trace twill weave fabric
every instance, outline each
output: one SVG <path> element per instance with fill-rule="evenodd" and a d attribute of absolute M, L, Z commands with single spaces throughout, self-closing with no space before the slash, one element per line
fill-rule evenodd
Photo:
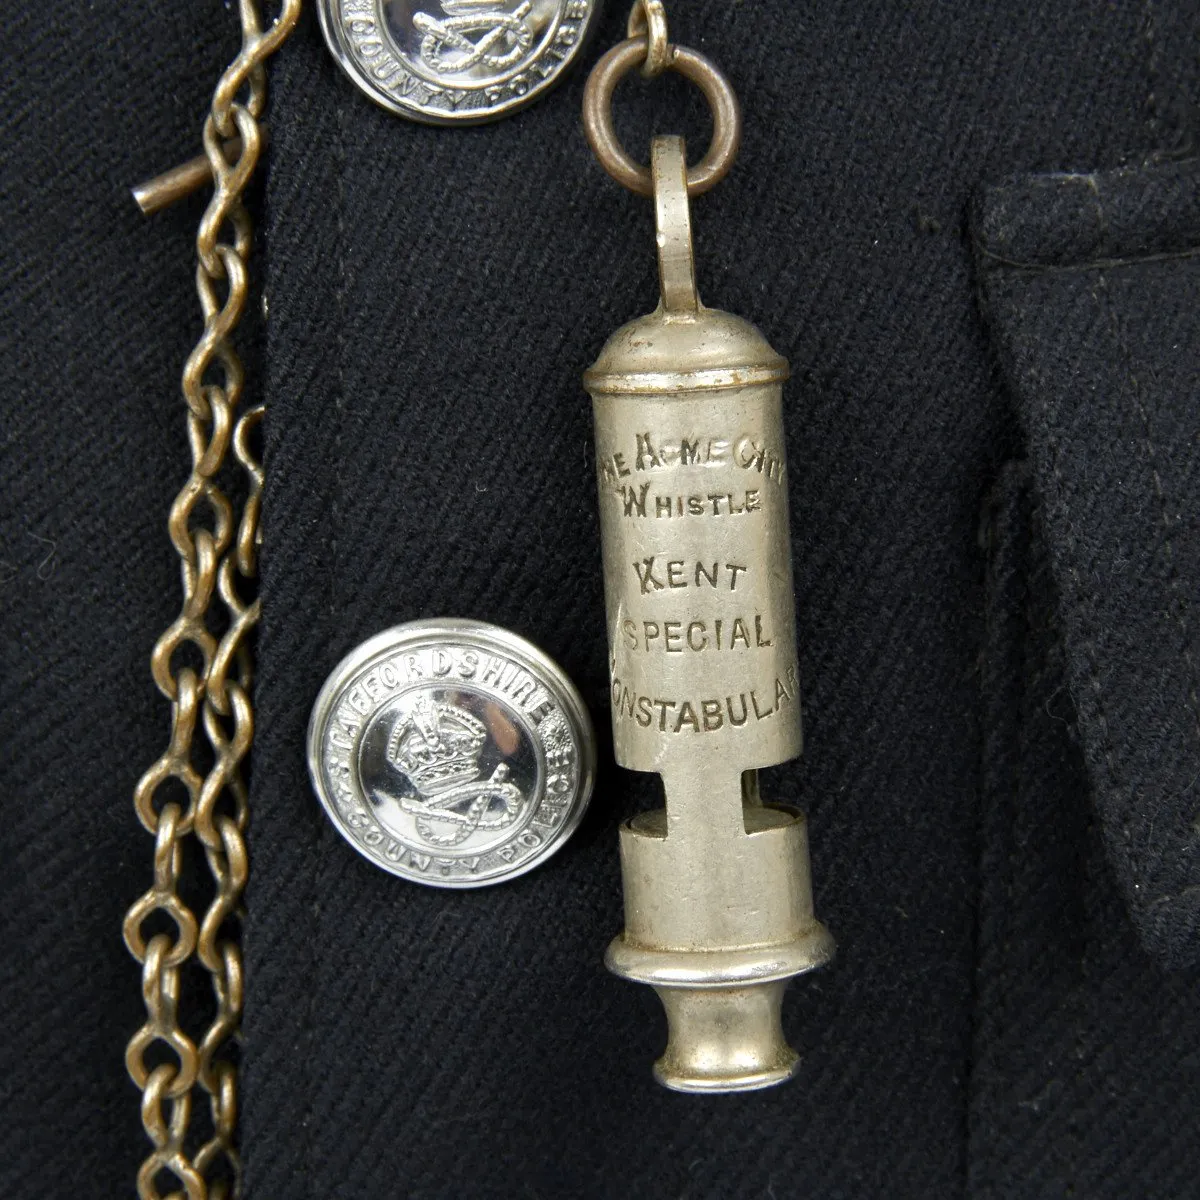
<path fill-rule="evenodd" d="M 1200 141 L 1200 13 L 1190 0 L 858 3 L 692 0 L 668 5 L 674 39 L 712 56 L 733 80 L 747 117 L 743 150 L 731 177 L 693 206 L 700 291 L 706 302 L 753 320 L 794 368 L 785 403 L 806 752 L 766 775 L 763 792 L 809 813 L 816 909 L 838 941 L 838 958 L 788 991 L 784 1026 L 804 1058 L 796 1081 L 761 1095 L 700 1099 L 661 1092 L 649 1074 L 665 1032 L 654 994 L 604 972 L 603 948 L 622 925 L 616 827 L 659 789 L 612 766 L 590 408 L 579 378 L 611 331 L 656 302 L 652 213 L 593 163 L 578 122 L 585 69 L 624 33 L 625 10 L 610 5 L 579 73 L 520 116 L 487 128 L 443 131 L 405 123 L 366 102 L 329 59 L 312 8 L 272 68 L 269 170 L 255 202 L 263 304 L 247 315 L 253 399 L 266 400 L 264 533 L 245 948 L 242 1133 L 250 1200 L 677 1198 L 692 1200 L 1036 1200 L 1200 1197 L 1197 920 L 1198 405 L 1197 152 Z M 150 882 L 151 844 L 132 812 L 132 785 L 163 747 L 168 714 L 148 675 L 149 648 L 178 610 L 177 569 L 164 521 L 188 460 L 178 371 L 200 325 L 191 257 L 201 198 L 146 221 L 126 188 L 194 152 L 214 80 L 236 49 L 236 23 L 219 0 L 170 7 L 139 1 L 13 11 L 4 42 L 3 430 L 0 434 L 0 839 L 5 957 L 0 968 L 0 1196 L 129 1195 L 145 1142 L 121 1055 L 142 1018 L 137 968 L 120 943 L 122 913 Z M 552 654 L 580 685 L 602 740 L 591 814 L 559 856 L 527 877 L 470 895 L 415 888 L 373 869 L 332 831 L 306 779 L 304 732 L 319 685 L 348 649 L 389 624 L 425 616 L 475 617 L 510 627 Z M 701 101 L 671 79 L 617 92 L 617 131 L 644 158 L 651 130 L 686 133 L 695 158 L 709 135 Z"/>

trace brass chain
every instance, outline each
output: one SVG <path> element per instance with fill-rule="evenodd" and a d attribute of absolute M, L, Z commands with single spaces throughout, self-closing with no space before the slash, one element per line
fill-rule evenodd
<path fill-rule="evenodd" d="M 263 407 L 242 408 L 245 370 L 230 340 L 247 303 L 252 221 L 241 199 L 262 155 L 266 85 L 265 61 L 283 44 L 298 20 L 302 0 L 281 0 L 278 18 L 264 31 L 257 0 L 238 0 L 243 45 L 216 88 L 202 137 L 215 188 L 197 233 L 197 286 L 205 327 L 181 375 L 193 469 L 170 510 L 168 529 L 182 567 L 183 601 L 179 616 L 157 641 L 150 660 L 154 682 L 171 704 L 170 745 L 136 785 L 133 802 L 142 825 L 155 837 L 153 886 L 130 907 L 123 926 L 126 945 L 140 964 L 147 1019 L 127 1045 L 126 1068 L 142 1094 L 142 1124 L 154 1147 L 137 1174 L 140 1200 L 223 1200 L 240 1194 L 240 1166 L 236 1146 L 237 1065 L 231 1054 L 242 1014 L 242 959 L 235 931 L 247 874 L 247 792 L 242 767 L 253 737 L 250 636 L 259 616 L 259 601 L 244 602 L 240 590 L 256 576 L 263 473 L 249 443 Z M 179 1021 L 181 970 L 194 958 L 211 979 L 216 1009 L 197 1042 Z M 193 843 L 203 849 L 214 887 L 200 920 L 179 892 L 185 851 Z M 227 466 L 244 477 L 240 513 L 217 480 Z M 209 1124 L 194 1125 L 193 1103 L 208 1098 Z M 158 1188 L 170 1177 L 172 1190 L 165 1195 Z"/>

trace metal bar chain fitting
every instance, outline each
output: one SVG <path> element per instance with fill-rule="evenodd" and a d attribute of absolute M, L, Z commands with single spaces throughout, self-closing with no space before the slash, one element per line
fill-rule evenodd
<path fill-rule="evenodd" d="M 283 44 L 298 20 L 302 0 L 282 0 L 276 20 L 264 31 L 257 0 L 238 0 L 243 45 L 216 87 L 203 132 L 206 169 L 216 185 L 197 234 L 197 286 L 205 327 L 181 375 L 193 467 L 171 508 L 168 529 L 180 561 L 183 597 L 180 614 L 159 639 L 150 658 L 154 681 L 172 706 L 169 746 L 138 782 L 134 795 L 136 814 L 155 839 L 153 886 L 131 906 L 124 923 L 125 942 L 142 967 L 146 1021 L 129 1042 L 126 1059 L 131 1078 L 142 1091 L 142 1124 L 153 1146 L 137 1176 L 140 1200 L 165 1200 L 159 1186 L 170 1178 L 168 1200 L 222 1200 L 240 1195 L 240 1165 L 236 1148 L 237 1068 L 229 1054 L 240 1025 L 243 989 L 241 953 L 234 933 L 247 876 L 246 846 L 247 796 L 242 767 L 253 738 L 249 637 L 258 619 L 258 601 L 244 602 L 238 588 L 255 577 L 262 470 L 249 445 L 249 431 L 262 420 L 262 407 L 243 409 L 244 370 L 231 340 L 246 306 L 253 225 L 241 199 L 262 155 L 267 59 Z M 181 969 L 194 961 L 211 977 L 216 1012 L 197 1040 L 184 1031 L 179 1011 Z M 215 892 L 202 917 L 192 912 L 178 888 L 184 846 L 191 840 L 205 853 Z M 231 460 L 245 476 L 245 494 L 238 511 L 216 480 Z M 200 1128 L 192 1124 L 199 1097 L 207 1097 L 209 1122 Z M 167 918 L 174 932 L 143 932 L 150 917 Z M 199 665 L 175 667 L 179 651 L 191 647 Z M 187 798 L 186 807 L 162 794 L 170 784 Z M 199 724 L 207 749 L 197 746 Z"/>

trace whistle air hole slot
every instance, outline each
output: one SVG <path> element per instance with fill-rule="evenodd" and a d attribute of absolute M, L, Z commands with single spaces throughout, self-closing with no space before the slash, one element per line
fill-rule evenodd
<path fill-rule="evenodd" d="M 762 798 L 760 772 L 757 768 L 743 771 L 741 779 L 743 812 L 743 827 L 747 835 L 788 826 L 798 819 L 800 813 L 788 805 L 764 803 Z"/>
<path fill-rule="evenodd" d="M 750 769 L 743 772 L 741 778 L 743 807 L 761 807 L 763 802 L 761 796 L 758 769 Z"/>
<path fill-rule="evenodd" d="M 658 809 L 638 814 L 628 821 L 628 827 L 634 832 L 641 836 L 662 839 L 667 839 L 667 814 L 665 809 Z"/>
<path fill-rule="evenodd" d="M 784 806 L 762 805 L 756 807 L 746 807 L 743 812 L 744 829 L 748 836 L 772 830 L 784 828 L 796 822 L 800 815 L 797 811 Z"/>
<path fill-rule="evenodd" d="M 660 774 L 652 772 L 631 772 L 629 778 L 634 782 L 632 787 L 635 812 L 627 821 L 628 827 L 643 836 L 665 838 L 667 834 L 666 792 L 664 780 Z"/>

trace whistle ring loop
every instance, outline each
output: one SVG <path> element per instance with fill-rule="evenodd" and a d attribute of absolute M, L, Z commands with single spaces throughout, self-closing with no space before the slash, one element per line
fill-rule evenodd
<path fill-rule="evenodd" d="M 653 184 L 650 169 L 634 161 L 619 140 L 612 124 L 612 100 L 616 87 L 629 72 L 645 63 L 650 50 L 647 36 L 618 43 L 601 58 L 591 72 L 584 93 L 583 124 L 590 147 L 601 165 L 616 181 L 640 196 L 653 196 Z M 710 106 L 713 122 L 713 139 L 702 161 L 687 171 L 687 195 L 692 198 L 708 191 L 727 175 L 737 155 L 741 138 L 741 115 L 737 97 L 727 78 L 706 56 L 684 47 L 670 46 L 667 66 L 700 88 Z"/>
<path fill-rule="evenodd" d="M 627 39 L 647 39 L 646 57 L 640 69 L 641 75 L 647 79 L 655 78 L 670 66 L 671 50 L 666 15 L 662 0 L 636 0 L 627 22 Z"/>

